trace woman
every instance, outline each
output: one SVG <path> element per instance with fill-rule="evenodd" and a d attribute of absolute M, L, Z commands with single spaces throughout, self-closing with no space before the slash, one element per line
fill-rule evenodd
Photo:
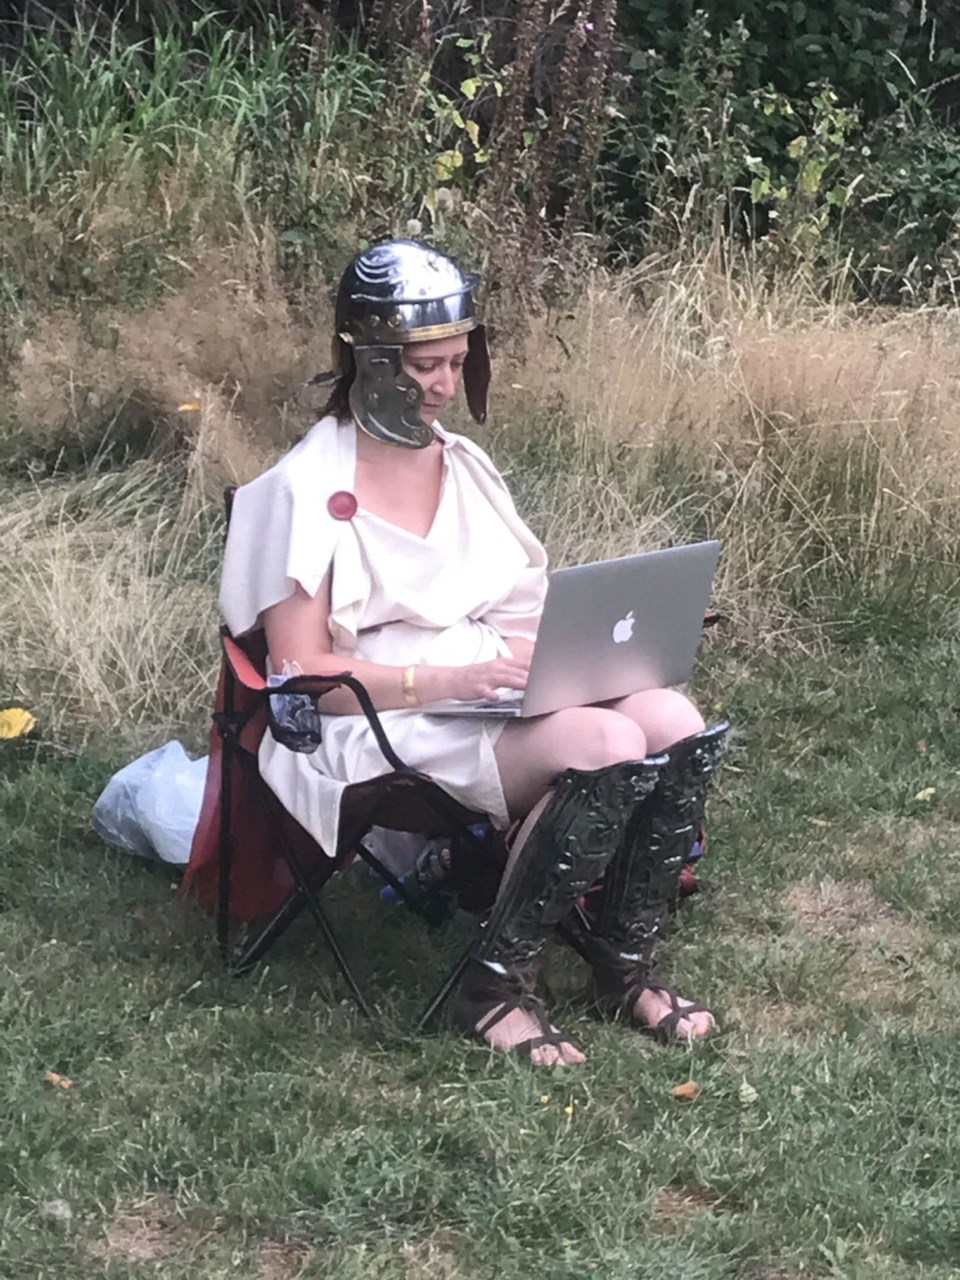
<path fill-rule="evenodd" d="M 484 421 L 490 359 L 472 299 L 477 277 L 465 275 L 449 257 L 418 242 L 397 239 L 376 244 L 356 257 L 342 277 L 336 305 L 335 386 L 323 419 L 273 469 L 236 493 L 226 554 L 220 605 L 234 634 L 264 626 L 272 671 L 329 675 L 348 668 L 366 686 L 400 757 L 502 828 L 522 818 L 498 898 L 451 1009 L 456 1025 L 500 1051 L 515 1051 L 539 1066 L 582 1062 L 585 1055 L 548 1023 L 534 986 L 536 962 L 546 936 L 592 885 L 604 878 L 588 949 L 596 1008 L 667 1038 L 688 1040 L 715 1025 L 709 1011 L 662 986 L 652 976 L 652 946 L 692 845 L 726 726 L 708 730 L 693 704 L 675 690 L 644 691 L 603 706 L 575 707 L 523 722 L 429 715 L 429 703 L 444 699 L 485 699 L 525 684 L 545 589 L 546 555 L 518 516 L 500 475 L 478 445 L 443 430 L 438 419 L 463 382 L 473 417 Z M 261 774 L 290 813 L 329 850 L 336 849 L 339 798 L 346 784 L 384 772 L 384 761 L 350 691 L 338 690 L 323 698 L 323 743 L 313 755 L 297 754 L 267 735 L 261 750 Z"/>

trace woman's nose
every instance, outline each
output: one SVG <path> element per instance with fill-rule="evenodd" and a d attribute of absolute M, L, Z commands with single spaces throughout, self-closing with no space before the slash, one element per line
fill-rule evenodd
<path fill-rule="evenodd" d="M 456 389 L 456 376 L 451 366 L 444 366 L 436 371 L 436 378 L 434 384 L 436 392 L 446 397 L 452 397 Z"/>

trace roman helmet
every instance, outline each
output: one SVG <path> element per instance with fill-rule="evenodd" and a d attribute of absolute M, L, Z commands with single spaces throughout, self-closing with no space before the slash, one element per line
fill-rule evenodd
<path fill-rule="evenodd" d="M 480 278 L 463 272 L 451 257 L 423 243 L 407 239 L 379 241 L 356 256 L 341 277 L 336 300 L 334 350 L 335 371 L 348 391 L 349 406 L 358 425 L 377 440 L 417 449 L 431 444 L 435 432 L 418 416 L 424 389 L 402 368 L 403 345 L 468 334 L 468 351 L 464 366 L 464 387 L 469 408 L 476 422 L 485 422 L 490 369 L 485 329 L 476 317 L 473 293 Z"/>

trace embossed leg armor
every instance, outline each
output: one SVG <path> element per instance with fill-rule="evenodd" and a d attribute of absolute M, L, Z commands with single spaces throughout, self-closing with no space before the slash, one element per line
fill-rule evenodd
<path fill-rule="evenodd" d="M 674 992 L 651 980 L 654 947 L 667 913 L 677 898 L 681 872 L 699 833 L 712 776 L 723 751 L 729 726 L 725 721 L 677 743 L 669 751 L 669 763 L 661 770 L 655 786 L 635 811 L 606 873 L 589 943 L 590 958 L 594 969 L 594 997 L 599 1008 L 630 1016 L 641 991 L 652 988 L 669 992 L 674 1000 L 674 1010 L 661 1025 L 664 1035 L 675 1028 L 680 1015 Z M 692 1012 L 700 1006 L 689 1005 L 683 1011 Z"/>
<path fill-rule="evenodd" d="M 451 1011 L 455 1024 L 463 1031 L 479 1039 L 512 1011 L 519 1008 L 533 1015 L 541 1034 L 513 1047 L 522 1058 L 545 1045 L 561 1046 L 564 1038 L 550 1027 L 534 988 L 536 960 L 551 929 L 567 917 L 580 897 L 602 876 L 617 848 L 622 844 L 632 814 L 653 789 L 666 756 L 639 761 L 624 762 L 596 771 L 567 770 L 557 778 L 553 793 L 506 876 Z M 502 967 L 498 972 L 486 961 Z"/>
<path fill-rule="evenodd" d="M 529 835 L 503 885 L 477 949 L 478 958 L 508 966 L 529 964 L 538 954 L 549 931 L 567 917 L 579 898 L 600 879 L 622 841 L 633 813 L 654 788 L 666 756 L 639 761 L 624 762 L 595 771 L 566 770 L 557 778 L 552 796 Z"/>

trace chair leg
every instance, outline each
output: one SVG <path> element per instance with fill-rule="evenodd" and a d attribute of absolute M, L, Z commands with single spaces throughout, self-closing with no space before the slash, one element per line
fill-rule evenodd
<path fill-rule="evenodd" d="M 416 1033 L 425 1032 L 435 1020 L 466 968 L 474 951 L 475 944 L 471 943 L 450 972 L 417 1021 L 415 1028 Z"/>
<path fill-rule="evenodd" d="M 315 893 L 306 886 L 301 886 L 293 890 L 231 967 L 231 976 L 242 977 L 248 973 L 272 945 L 300 914 L 305 907 L 309 909 L 333 958 L 336 965 L 361 1013 L 371 1021 L 374 1016 L 354 976 L 335 932 Z"/>
<path fill-rule="evenodd" d="M 250 971 L 305 907 L 306 901 L 301 891 L 297 889 L 290 893 L 287 898 L 268 920 L 256 936 L 241 953 L 231 967 L 231 976 L 238 977 L 244 976 Z"/>
<path fill-rule="evenodd" d="M 341 974 L 348 986 L 355 1002 L 363 1015 L 370 1020 L 374 1020 L 374 1015 L 363 994 L 354 976 L 332 927 L 316 896 L 308 887 L 304 885 L 304 895 L 308 906 L 319 928 Z"/>

